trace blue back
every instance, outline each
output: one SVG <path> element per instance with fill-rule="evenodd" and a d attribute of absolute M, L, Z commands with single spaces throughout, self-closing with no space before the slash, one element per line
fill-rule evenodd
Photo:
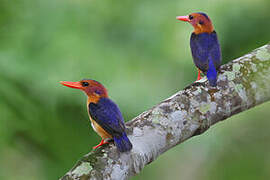
<path fill-rule="evenodd" d="M 205 73 L 208 71 L 209 67 L 209 61 L 211 60 L 216 70 L 218 70 L 221 64 L 221 52 L 219 43 L 216 32 L 214 31 L 211 33 L 202 33 L 197 35 L 194 33 L 192 33 L 190 41 L 190 45 L 192 53 L 193 60 L 195 64 L 201 71 Z"/>
<path fill-rule="evenodd" d="M 104 130 L 113 136 L 122 136 L 122 135 L 125 131 L 125 127 L 123 118 L 121 113 L 117 105 L 112 101 L 108 98 L 100 98 L 100 100 L 96 103 L 90 103 L 88 107 L 89 107 L 89 113 L 92 119 L 96 121 Z"/>

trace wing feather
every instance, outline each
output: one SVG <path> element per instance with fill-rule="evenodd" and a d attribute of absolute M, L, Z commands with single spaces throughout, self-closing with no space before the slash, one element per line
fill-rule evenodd
<path fill-rule="evenodd" d="M 209 60 L 212 59 L 216 69 L 220 68 L 221 60 L 221 56 L 220 47 L 216 33 L 217 32 L 214 32 L 210 34 L 204 33 L 196 35 L 195 33 L 192 33 L 190 41 L 190 45 L 192 53 L 193 60 L 196 66 L 205 73 L 208 70 L 209 66 Z"/>
<path fill-rule="evenodd" d="M 89 113 L 92 119 L 96 121 L 104 130 L 113 136 L 121 135 L 124 131 L 125 133 L 125 127 L 123 118 L 121 113 L 117 105 L 112 101 L 108 98 L 100 98 L 99 102 L 97 103 L 90 103 L 89 106 Z"/>

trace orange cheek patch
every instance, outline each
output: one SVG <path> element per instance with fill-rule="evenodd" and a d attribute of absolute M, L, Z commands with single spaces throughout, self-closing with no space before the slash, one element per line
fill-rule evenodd
<path fill-rule="evenodd" d="M 92 95 L 94 96 L 88 96 L 88 102 L 87 100 L 88 105 L 90 103 L 97 103 L 99 100 L 100 96 Z"/>

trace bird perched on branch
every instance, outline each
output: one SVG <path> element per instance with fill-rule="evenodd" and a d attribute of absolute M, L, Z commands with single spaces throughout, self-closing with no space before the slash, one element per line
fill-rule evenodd
<path fill-rule="evenodd" d="M 206 75 L 211 87 L 212 86 L 216 86 L 218 71 L 221 64 L 221 52 L 219 42 L 217 37 L 217 33 L 215 31 L 211 21 L 209 17 L 204 13 L 198 12 L 200 13 L 193 13 L 187 16 L 178 16 L 177 19 L 183 21 L 189 22 L 194 28 L 193 32 L 190 39 L 190 44 L 193 60 L 195 64 L 198 69 L 198 75 L 197 80 L 201 80 L 200 71 L 201 71 Z"/>
<path fill-rule="evenodd" d="M 87 105 L 88 113 L 90 118 L 91 124 L 93 128 L 98 134 L 102 138 L 101 142 L 97 146 L 93 147 L 95 149 L 103 145 L 108 143 L 107 139 L 113 139 L 116 146 L 120 152 L 124 152 L 132 150 L 132 145 L 126 134 L 124 120 L 120 111 L 117 105 L 113 101 L 109 99 L 107 92 L 104 86 L 100 83 L 94 80 L 82 80 L 77 82 L 61 81 L 61 84 L 68 87 L 82 90 L 88 96 Z"/>

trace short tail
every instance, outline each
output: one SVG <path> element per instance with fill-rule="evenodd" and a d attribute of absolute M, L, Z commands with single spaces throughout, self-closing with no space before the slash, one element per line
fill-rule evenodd
<path fill-rule="evenodd" d="M 132 149 L 132 145 L 125 132 L 124 134 L 123 132 L 122 136 L 115 136 L 114 138 L 114 142 L 117 147 L 117 148 L 120 152 L 124 152 L 129 151 Z"/>
<path fill-rule="evenodd" d="M 217 71 L 211 59 L 209 62 L 209 67 L 207 73 L 207 78 L 210 84 L 210 86 L 215 87 L 217 84 Z"/>

